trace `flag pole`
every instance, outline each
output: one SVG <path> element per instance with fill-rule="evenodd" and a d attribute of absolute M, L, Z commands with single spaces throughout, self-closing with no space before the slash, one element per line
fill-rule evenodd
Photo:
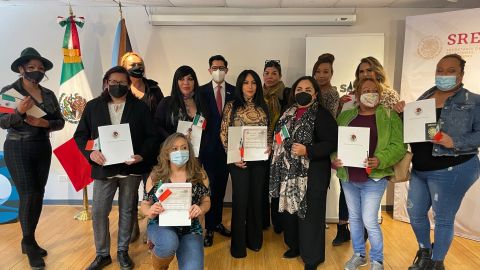
<path fill-rule="evenodd" d="M 87 221 L 92 219 L 91 213 L 89 211 L 88 196 L 88 192 L 86 187 L 84 188 L 83 189 L 83 210 L 78 213 L 74 216 L 74 219 L 81 221 Z"/>
<path fill-rule="evenodd" d="M 90 212 L 89 213 L 88 195 L 88 191 L 86 187 L 84 187 L 83 190 L 83 210 L 78 213 L 74 216 L 74 219 L 80 221 L 87 221 L 92 219 L 92 216 Z M 68 3 L 69 7 L 69 13 L 70 17 L 73 17 L 74 15 L 73 11 L 70 0 Z"/>

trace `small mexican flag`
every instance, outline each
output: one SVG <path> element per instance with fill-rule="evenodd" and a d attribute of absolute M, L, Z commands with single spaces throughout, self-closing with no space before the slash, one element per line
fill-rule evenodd
<path fill-rule="evenodd" d="M 288 130 L 284 124 L 281 129 L 278 133 L 275 134 L 275 139 L 277 144 L 281 144 L 284 140 L 290 137 Z"/>
<path fill-rule="evenodd" d="M 207 128 L 206 127 L 206 119 L 202 116 L 200 114 L 196 114 L 193 120 L 193 125 L 200 127 L 203 129 Z"/>
<path fill-rule="evenodd" d="M 15 112 L 16 107 L 15 98 L 11 96 L 4 94 L 3 93 L 0 97 L 0 113 L 14 114 Z"/>

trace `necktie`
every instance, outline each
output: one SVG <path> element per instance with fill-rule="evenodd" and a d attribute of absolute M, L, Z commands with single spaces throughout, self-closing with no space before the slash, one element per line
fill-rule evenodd
<path fill-rule="evenodd" d="M 222 113 L 222 98 L 221 91 L 222 87 L 221 85 L 217 85 L 216 90 L 217 88 L 216 93 L 216 103 L 218 111 L 221 116 Z"/>

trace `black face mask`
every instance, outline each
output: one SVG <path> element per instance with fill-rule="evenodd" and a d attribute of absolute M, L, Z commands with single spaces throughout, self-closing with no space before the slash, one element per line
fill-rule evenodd
<path fill-rule="evenodd" d="M 39 84 L 43 79 L 45 75 L 45 73 L 40 71 L 36 71 L 28 72 L 25 71 L 23 77 L 27 80 L 35 84 Z"/>
<path fill-rule="evenodd" d="M 142 78 L 144 75 L 144 67 L 140 66 L 135 66 L 128 70 L 128 72 L 131 77 L 138 78 Z"/>
<path fill-rule="evenodd" d="M 122 97 L 127 94 L 128 90 L 129 90 L 128 86 L 124 85 L 120 85 L 119 84 L 115 85 L 109 85 L 109 94 L 113 97 L 118 98 Z"/>
<path fill-rule="evenodd" d="M 296 94 L 295 95 L 295 101 L 296 101 L 298 105 L 303 106 L 308 105 L 312 100 L 312 95 L 309 94 L 305 92 L 300 92 Z"/>

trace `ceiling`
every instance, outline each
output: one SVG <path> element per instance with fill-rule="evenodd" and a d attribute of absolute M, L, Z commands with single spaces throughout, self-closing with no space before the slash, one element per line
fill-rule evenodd
<path fill-rule="evenodd" d="M 244 8 L 364 8 L 446 8 L 480 8 L 480 0 L 120 0 L 124 6 L 181 7 L 221 7 Z M 0 6 L 24 5 L 51 6 L 64 6 L 70 2 L 73 6 L 116 6 L 117 4 L 112 0 L 15 0 L 0 0 Z"/>

